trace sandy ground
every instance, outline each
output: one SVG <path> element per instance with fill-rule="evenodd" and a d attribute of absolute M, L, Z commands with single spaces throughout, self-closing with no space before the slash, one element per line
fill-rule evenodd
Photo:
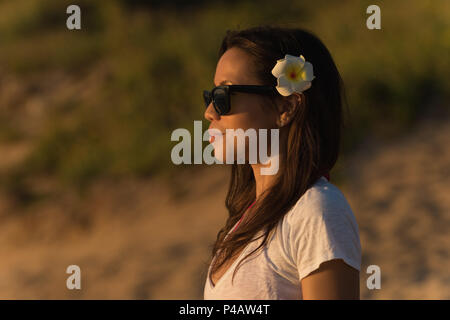
<path fill-rule="evenodd" d="M 19 206 L 4 194 L 0 194 L 0 299 L 203 299 L 203 288 L 211 246 L 220 227 L 226 219 L 224 201 L 228 185 L 229 167 L 215 166 L 184 173 L 175 181 L 170 182 L 156 179 L 144 181 L 104 181 L 97 183 L 84 200 L 63 189 L 27 207 Z M 348 199 L 358 221 L 363 251 L 363 262 L 361 276 L 361 299 L 450 299 L 449 225 L 450 215 L 450 122 L 446 119 L 423 122 L 409 134 L 388 143 L 367 142 L 354 154 L 347 157 L 343 163 L 348 182 L 337 185 Z M 66 268 L 73 264 L 81 266 L 81 290 L 67 290 L 66 285 Z M 381 290 L 369 290 L 366 286 L 366 267 L 373 264 L 381 267 Z M 52 183 L 40 183 L 41 190 L 52 190 Z M 19 148 L 12 155 L 20 153 Z"/>

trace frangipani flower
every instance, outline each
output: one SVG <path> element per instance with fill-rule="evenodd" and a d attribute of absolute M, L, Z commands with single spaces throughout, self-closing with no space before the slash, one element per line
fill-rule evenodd
<path fill-rule="evenodd" d="M 315 77 L 313 74 L 313 67 L 310 62 L 306 62 L 303 56 L 298 57 L 286 54 L 284 59 L 279 59 L 271 72 L 277 79 L 277 84 L 276 88 L 279 93 L 284 96 L 288 96 L 295 92 L 301 93 L 311 87 L 311 82 Z"/>

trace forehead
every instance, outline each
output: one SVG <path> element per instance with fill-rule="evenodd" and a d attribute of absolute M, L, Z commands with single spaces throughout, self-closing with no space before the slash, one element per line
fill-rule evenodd
<path fill-rule="evenodd" d="M 232 84 L 256 84 L 257 80 L 253 74 L 252 57 L 247 53 L 241 49 L 234 47 L 229 49 L 222 55 L 217 64 L 216 69 L 214 80 L 215 85 L 220 85 L 224 81 L 231 81 Z"/>

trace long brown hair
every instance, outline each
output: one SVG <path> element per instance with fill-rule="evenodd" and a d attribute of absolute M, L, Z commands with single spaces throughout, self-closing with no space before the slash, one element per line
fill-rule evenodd
<path fill-rule="evenodd" d="M 286 156 L 280 159 L 280 167 L 275 182 L 251 208 L 251 217 L 246 224 L 240 224 L 237 230 L 227 235 L 256 197 L 255 179 L 250 164 L 232 164 L 231 169 L 231 179 L 225 203 L 229 215 L 224 227 L 218 233 L 212 251 L 211 259 L 219 252 L 211 267 L 211 275 L 217 270 L 240 249 L 244 247 L 262 230 L 264 239 L 258 247 L 242 259 L 236 268 L 248 257 L 253 254 L 265 244 L 271 232 L 282 218 L 296 203 L 305 192 L 324 174 L 330 171 L 337 161 L 340 147 L 341 131 L 343 126 L 342 107 L 343 83 L 332 57 L 323 43 L 311 32 L 296 28 L 287 28 L 265 25 L 242 30 L 227 30 L 219 51 L 219 59 L 229 48 L 236 47 L 242 49 L 251 55 L 254 63 L 249 67 L 263 84 L 276 86 L 277 82 L 271 71 L 278 59 L 284 58 L 286 54 L 297 56 L 301 55 L 313 65 L 315 78 L 310 88 L 303 92 L 304 98 L 301 106 L 297 110 L 288 128 Z"/>

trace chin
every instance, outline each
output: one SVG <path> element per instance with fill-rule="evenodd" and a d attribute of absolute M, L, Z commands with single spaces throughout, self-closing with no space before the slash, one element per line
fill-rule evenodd
<path fill-rule="evenodd" d="M 233 148 L 233 163 L 234 163 L 238 164 L 237 159 L 239 158 L 243 158 L 245 163 L 248 163 L 248 156 L 247 158 L 248 150 L 248 146 L 246 146 L 242 149 L 235 146 L 236 145 L 231 145 L 228 146 L 226 138 L 219 139 L 215 138 L 217 139 L 213 142 L 214 148 L 214 157 L 219 161 L 224 163 L 222 164 L 227 164 L 227 145 L 228 147 L 228 148 Z"/>

